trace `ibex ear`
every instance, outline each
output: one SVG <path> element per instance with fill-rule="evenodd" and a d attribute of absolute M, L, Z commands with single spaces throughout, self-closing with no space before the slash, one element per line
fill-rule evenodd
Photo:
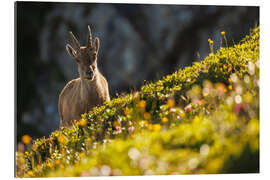
<path fill-rule="evenodd" d="M 96 49 L 96 52 L 98 52 L 100 45 L 100 41 L 98 37 L 96 37 L 94 41 L 94 45 Z"/>
<path fill-rule="evenodd" d="M 76 57 L 76 52 L 68 43 L 66 46 L 66 49 L 70 56 L 75 59 Z"/>

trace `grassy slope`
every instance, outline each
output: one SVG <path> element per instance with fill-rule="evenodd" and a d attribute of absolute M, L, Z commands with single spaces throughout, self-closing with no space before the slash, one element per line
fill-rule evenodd
<path fill-rule="evenodd" d="M 73 127 L 53 132 L 48 139 L 43 138 L 35 141 L 24 155 L 18 153 L 17 158 L 17 176 L 76 176 L 164 174 L 201 173 L 214 173 L 259 172 L 259 69 L 258 65 L 259 59 L 259 28 L 256 28 L 238 44 L 233 47 L 220 49 L 216 54 L 211 54 L 201 62 L 169 75 L 154 83 L 150 83 L 142 87 L 140 91 L 114 99 L 86 114 L 82 115 L 82 119 L 74 123 Z"/>

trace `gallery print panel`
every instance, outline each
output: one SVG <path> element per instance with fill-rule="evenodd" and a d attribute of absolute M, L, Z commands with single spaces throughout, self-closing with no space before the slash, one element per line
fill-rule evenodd
<path fill-rule="evenodd" d="M 75 177 L 98 176 L 168 175 L 197 174 L 259 173 L 259 122 L 260 36 L 259 7 L 251 6 L 178 5 L 150 4 L 32 2 L 15 2 L 15 28 L 16 46 L 15 50 L 16 110 L 15 129 L 16 158 L 15 177 Z"/>

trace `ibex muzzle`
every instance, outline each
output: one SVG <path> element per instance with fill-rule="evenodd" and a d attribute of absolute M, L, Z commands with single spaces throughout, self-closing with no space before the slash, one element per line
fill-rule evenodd
<path fill-rule="evenodd" d="M 70 32 L 71 38 L 74 48 L 73 48 L 68 44 L 66 45 L 66 49 L 70 56 L 75 60 L 78 65 L 78 69 L 80 77 L 69 82 L 64 88 L 61 93 L 59 97 L 59 105 L 60 123 L 60 127 L 65 126 L 70 126 L 74 120 L 78 120 L 81 118 L 81 114 L 87 112 L 97 105 L 101 105 L 105 100 L 110 100 L 108 86 L 107 82 L 103 75 L 99 71 L 97 65 L 97 60 L 98 52 L 100 45 L 99 38 L 96 37 L 92 43 L 92 36 L 90 27 L 88 25 L 89 34 L 86 46 L 80 46 L 79 42 L 75 37 L 72 32 Z"/>

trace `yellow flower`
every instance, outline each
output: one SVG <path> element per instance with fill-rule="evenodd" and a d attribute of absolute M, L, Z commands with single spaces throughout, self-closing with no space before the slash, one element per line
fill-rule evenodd
<path fill-rule="evenodd" d="M 180 117 L 183 117 L 181 118 L 185 117 L 185 112 L 181 110 L 180 113 Z"/>
<path fill-rule="evenodd" d="M 230 90 L 232 90 L 232 85 L 229 85 L 228 88 Z"/>
<path fill-rule="evenodd" d="M 130 110 L 127 106 L 127 108 L 125 108 L 124 113 L 125 115 L 129 115 L 130 114 Z"/>
<path fill-rule="evenodd" d="M 120 125 L 120 123 L 118 121 L 114 121 L 113 123 L 113 127 L 121 126 Z"/>
<path fill-rule="evenodd" d="M 163 123 L 167 123 L 168 122 L 168 118 L 167 117 L 163 117 L 162 120 Z"/>
<path fill-rule="evenodd" d="M 86 126 L 87 124 L 87 120 L 85 119 L 80 119 L 79 124 L 81 126 Z"/>
<path fill-rule="evenodd" d="M 150 129 L 148 130 L 156 131 L 160 131 L 161 127 L 161 125 L 159 124 L 150 124 L 148 128 Z"/>
<path fill-rule="evenodd" d="M 172 108 L 173 107 L 175 106 L 175 103 L 173 99 L 168 99 L 167 103 L 168 107 Z"/>
<path fill-rule="evenodd" d="M 79 155 L 80 158 L 84 157 L 85 155 L 84 151 L 83 153 L 82 151 Z"/>
<path fill-rule="evenodd" d="M 27 170 L 27 174 L 30 176 L 33 176 L 33 172 L 30 170 L 28 172 Z"/>
<path fill-rule="evenodd" d="M 66 151 L 67 150 L 63 149 L 61 150 L 61 154 L 66 155 Z"/>
<path fill-rule="evenodd" d="M 37 145 L 35 144 L 33 144 L 32 147 L 33 150 L 37 150 Z"/>
<path fill-rule="evenodd" d="M 213 44 L 213 42 L 209 37 L 208 40 L 209 44 Z"/>
<path fill-rule="evenodd" d="M 221 34 L 223 36 L 225 36 L 226 32 L 224 31 L 222 31 Z"/>
<path fill-rule="evenodd" d="M 50 169 L 53 169 L 54 167 L 53 163 L 49 162 L 47 164 Z"/>
<path fill-rule="evenodd" d="M 139 122 L 139 124 L 141 127 L 145 127 L 148 126 L 148 122 L 143 120 Z"/>
<path fill-rule="evenodd" d="M 62 162 L 61 161 L 57 159 L 56 161 L 55 159 L 55 164 L 58 165 Z"/>
<path fill-rule="evenodd" d="M 153 126 L 153 130 L 156 131 L 160 131 L 161 127 L 161 125 L 159 124 L 154 124 Z"/>
<path fill-rule="evenodd" d="M 149 112 L 145 112 L 144 114 L 144 118 L 148 120 L 149 118 L 150 120 L 151 116 Z"/>
<path fill-rule="evenodd" d="M 135 138 L 135 137 L 134 133 L 130 135 L 131 138 Z"/>
<path fill-rule="evenodd" d="M 193 123 L 198 123 L 200 120 L 198 116 L 195 116 L 193 120 Z"/>
<path fill-rule="evenodd" d="M 22 142 L 27 145 L 31 143 L 31 137 L 29 135 L 25 135 L 23 136 L 22 137 Z"/>
<path fill-rule="evenodd" d="M 64 143 L 65 139 L 63 135 L 62 135 L 57 138 L 59 143 Z"/>
<path fill-rule="evenodd" d="M 141 102 L 140 100 L 138 104 L 139 108 L 144 109 L 146 105 L 146 102 L 143 100 L 141 100 Z"/>

